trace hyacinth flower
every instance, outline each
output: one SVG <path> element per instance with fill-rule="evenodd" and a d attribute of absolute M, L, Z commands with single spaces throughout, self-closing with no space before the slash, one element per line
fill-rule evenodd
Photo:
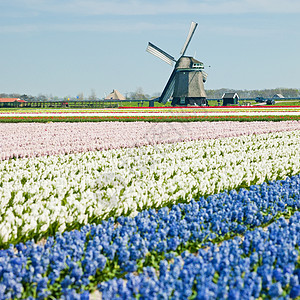
<path fill-rule="evenodd" d="M 137 297 L 143 299 L 188 299 L 237 299 L 276 298 L 295 299 L 300 296 L 300 289 L 299 280 L 300 272 L 298 260 L 299 255 L 300 229 L 300 213 L 296 212 L 288 222 L 283 218 L 270 225 L 266 230 L 259 228 L 248 232 L 243 239 L 237 238 L 224 242 L 220 245 L 213 244 L 204 250 L 200 249 L 196 255 L 192 254 L 187 251 L 171 260 L 161 260 L 158 271 L 151 267 L 144 268 L 142 273 L 137 275 L 127 274 L 124 279 L 115 279 L 99 284 L 98 288 L 102 293 L 103 299 L 114 298 L 129 299 Z M 267 259 L 271 255 L 276 259 Z M 263 248 L 255 249 L 262 244 Z M 285 249 L 289 255 L 284 254 Z M 276 238 L 273 231 L 277 232 Z"/>
<path fill-rule="evenodd" d="M 172 123 L 125 122 L 121 123 L 117 122 L 77 123 L 52 123 L 44 124 L 36 123 L 0 124 L 1 146 L 0 160 L 4 160 L 16 157 L 33 157 L 47 155 L 53 155 L 91 151 L 132 147 L 162 143 L 173 143 L 183 141 L 197 140 L 229 137 L 234 136 L 296 130 L 300 127 L 299 122 L 295 121 L 279 122 L 240 122 L 238 127 L 235 122 L 225 121 L 227 122 L 214 122 Z"/>
<path fill-rule="evenodd" d="M 213 195 L 225 190 L 238 189 L 267 181 L 285 178 L 300 173 L 299 156 L 300 132 L 296 131 L 234 137 L 222 139 L 180 142 L 175 144 L 160 144 L 149 146 L 63 155 L 57 155 L 0 161 L 0 191 L 2 219 L 0 226 L 0 242 L 3 247 L 33 238 L 37 240 L 43 237 L 52 236 L 57 232 L 63 232 L 67 230 L 78 229 L 87 224 L 98 223 L 110 217 L 127 216 L 133 217 L 143 210 L 151 208 L 158 209 L 166 206 L 171 207 L 178 202 L 187 203 L 202 196 Z M 260 220 L 269 218 L 277 212 L 267 205 L 274 198 L 277 203 L 276 209 L 284 209 L 285 199 L 278 200 L 269 194 L 264 212 L 259 219 L 252 215 L 257 208 L 250 205 L 246 211 L 236 209 L 237 214 L 231 217 L 237 219 L 240 233 L 245 229 L 241 223 L 246 212 L 245 225 L 254 224 Z M 214 230 L 231 231 L 220 220 L 216 221 Z M 188 239 L 188 233 L 181 232 L 181 235 Z M 178 242 L 174 239 L 173 246 Z"/>
<path fill-rule="evenodd" d="M 225 192 L 185 204 L 174 205 L 171 209 L 165 207 L 157 211 L 153 209 L 143 211 L 133 218 L 127 217 L 111 218 L 99 225 L 87 225 L 78 230 L 57 235 L 53 238 L 48 238 L 44 245 L 37 245 L 33 242 L 21 243 L 12 248 L 0 251 L 2 272 L 2 281 L 7 282 L 3 294 L 18 298 L 21 292 L 22 297 L 51 294 L 57 296 L 74 293 L 86 295 L 86 290 L 98 282 L 105 281 L 115 277 L 125 277 L 137 271 L 142 272 L 148 266 L 167 274 L 169 261 L 174 259 L 185 250 L 207 254 L 200 247 L 209 247 L 212 260 L 205 273 L 197 274 L 197 281 L 211 276 L 213 290 L 229 284 L 227 271 L 232 261 L 236 260 L 241 250 L 246 256 L 240 266 L 234 269 L 234 276 L 240 279 L 234 284 L 240 287 L 240 282 L 251 268 L 255 268 L 260 275 L 253 287 L 256 291 L 260 282 L 267 291 L 272 285 L 273 269 L 260 268 L 261 262 L 270 265 L 276 261 L 279 269 L 285 266 L 291 258 L 296 259 L 298 254 L 295 248 L 282 248 L 280 257 L 276 256 L 279 239 L 289 238 L 293 244 L 300 242 L 297 233 L 298 228 L 294 221 L 288 225 L 283 219 L 279 219 L 277 228 L 270 226 L 267 234 L 264 230 L 250 232 L 249 230 L 268 223 L 282 214 L 288 215 L 299 208 L 299 197 L 300 175 L 285 180 L 251 187 L 247 190 Z M 232 240 L 230 249 L 226 246 L 228 242 L 221 244 L 231 254 L 226 258 L 218 251 L 215 242 L 242 233 L 246 235 L 241 247 L 236 240 Z M 288 279 L 294 282 L 292 293 L 297 294 L 297 273 L 280 277 L 280 270 L 274 273 L 284 291 Z M 174 265 L 168 278 L 174 278 L 182 266 Z M 265 242 L 267 238 L 271 241 L 276 241 L 276 245 L 271 244 L 269 249 Z M 189 279 L 187 270 L 181 274 Z M 233 296 L 241 293 L 232 289 Z M 282 202 L 290 204 L 283 209 Z M 249 215 L 253 220 L 249 225 Z M 271 218 L 267 218 L 267 214 L 271 214 Z M 33 289 L 34 284 L 39 289 Z M 188 254 L 181 254 L 183 258 Z M 271 289 L 275 293 L 276 287 Z"/>

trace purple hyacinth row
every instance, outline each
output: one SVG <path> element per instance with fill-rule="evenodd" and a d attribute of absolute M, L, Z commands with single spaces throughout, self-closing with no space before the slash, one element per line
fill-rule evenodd
<path fill-rule="evenodd" d="M 265 225 L 273 221 L 281 215 L 289 215 L 300 209 L 300 175 L 267 184 L 251 186 L 249 190 L 242 189 L 238 192 L 234 190 L 191 201 L 191 203 L 174 205 L 169 209 L 165 207 L 157 211 L 153 209 L 143 211 L 134 218 L 126 217 L 120 217 L 116 220 L 110 219 L 99 225 L 86 225 L 79 231 L 66 232 L 47 239 L 44 245 L 37 245 L 33 242 L 22 243 L 8 249 L 0 251 L 0 298 L 25 298 L 31 297 L 44 298 L 48 296 L 63 297 L 72 299 L 88 297 L 87 289 L 100 281 L 107 281 L 115 276 L 122 277 L 127 276 L 128 283 L 123 295 L 130 293 L 129 283 L 133 280 L 133 286 L 132 293 L 136 293 L 136 282 L 141 282 L 137 289 L 143 294 L 143 276 L 149 277 L 148 270 L 155 272 L 150 268 L 155 266 L 158 273 L 151 283 L 156 290 L 155 283 L 160 284 L 162 263 L 175 256 L 174 264 L 179 259 L 182 265 L 179 274 L 185 264 L 184 260 L 193 256 L 185 254 L 180 258 L 176 256 L 186 250 L 196 253 L 199 248 L 206 247 L 206 251 L 216 252 L 216 243 L 227 238 L 231 238 L 235 235 L 245 234 L 245 239 L 242 245 L 246 245 L 250 229 Z M 109 285 L 101 284 L 101 289 L 104 296 L 116 293 L 120 294 L 121 285 L 126 283 L 114 279 Z M 273 252 L 264 253 L 266 239 L 264 237 L 259 246 L 255 246 L 256 251 L 251 248 L 254 244 L 250 242 L 248 251 L 257 252 L 259 248 L 267 258 L 274 252 L 278 252 L 276 244 Z M 229 243 L 236 243 L 236 247 L 242 248 L 237 252 L 246 250 L 235 239 L 218 247 L 218 252 Z M 226 284 L 219 279 L 221 275 L 218 269 L 216 277 L 213 282 L 218 290 L 220 284 Z M 178 275 L 174 280 L 179 283 L 175 285 L 176 294 L 180 289 L 182 278 Z M 227 276 L 226 286 L 231 290 L 230 272 Z M 193 285 L 191 289 L 192 293 L 203 291 Z M 296 242 L 293 247 L 296 252 L 299 239 L 291 236 Z M 132 277 L 134 272 L 144 272 L 138 277 Z M 166 274 L 171 270 L 172 262 L 165 270 Z M 244 280 L 246 271 L 242 271 L 240 277 Z M 208 295 L 217 291 L 213 288 L 208 291 Z M 146 291 L 153 291 L 148 287 L 145 291 L 145 295 L 149 296 Z M 299 221 L 299 215 L 295 214 L 295 219 Z M 201 257 L 203 250 L 196 257 Z M 295 280 L 298 275 L 293 273 Z M 297 264 L 294 269 L 300 269 Z M 286 288 L 282 284 L 280 289 Z M 220 261 L 225 261 L 221 256 Z M 142 268 L 149 265 L 148 269 Z M 262 238 L 258 237 L 257 242 Z"/>

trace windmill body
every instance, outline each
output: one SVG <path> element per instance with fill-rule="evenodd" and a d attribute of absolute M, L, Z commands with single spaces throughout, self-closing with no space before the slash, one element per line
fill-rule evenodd
<path fill-rule="evenodd" d="M 151 53 L 171 65 L 176 62 L 174 69 L 159 99 L 160 102 L 165 104 L 172 97 L 172 105 L 207 105 L 206 94 L 204 88 L 204 82 L 206 81 L 207 75 L 204 71 L 204 64 L 192 57 L 184 55 L 191 39 L 197 26 L 198 23 L 192 22 L 190 30 L 185 43 L 181 52 L 181 57 L 176 61 L 173 57 L 151 43 L 148 44 L 147 51 Z"/>

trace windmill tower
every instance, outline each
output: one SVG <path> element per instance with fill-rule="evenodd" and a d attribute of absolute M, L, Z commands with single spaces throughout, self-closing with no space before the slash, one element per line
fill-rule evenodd
<path fill-rule="evenodd" d="M 164 104 L 172 97 L 172 106 L 179 105 L 207 105 L 206 94 L 204 88 L 204 84 L 208 74 L 204 71 L 204 64 L 190 56 L 186 56 L 185 53 L 193 35 L 198 24 L 194 22 L 192 22 L 186 41 L 180 53 L 181 55 L 177 62 L 174 57 L 170 55 L 153 44 L 149 42 L 146 51 L 156 56 L 172 66 L 175 61 L 175 66 L 173 71 L 159 99 L 159 102 Z"/>

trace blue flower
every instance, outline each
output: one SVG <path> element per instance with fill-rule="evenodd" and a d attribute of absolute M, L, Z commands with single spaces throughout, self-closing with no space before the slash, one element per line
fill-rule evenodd
<path fill-rule="evenodd" d="M 290 279 L 290 283 L 289 283 L 291 287 L 293 287 L 299 285 L 299 279 L 297 275 L 291 275 Z"/>
<path fill-rule="evenodd" d="M 75 281 L 77 281 L 82 278 L 83 273 L 82 269 L 78 266 L 76 266 L 72 268 L 70 275 L 70 277 L 75 279 Z"/>
<path fill-rule="evenodd" d="M 77 293 L 74 289 L 70 289 L 66 288 L 67 289 L 63 289 L 63 296 L 61 298 L 64 300 L 80 300 L 81 298 L 80 294 Z"/>
<path fill-rule="evenodd" d="M 66 289 L 67 288 L 72 284 L 73 284 L 75 280 L 73 277 L 72 280 L 68 274 L 62 281 L 61 284 L 62 288 Z"/>
<path fill-rule="evenodd" d="M 296 285 L 298 286 L 293 286 L 290 292 L 290 296 L 293 300 L 294 299 L 300 296 L 300 285 Z"/>
<path fill-rule="evenodd" d="M 89 292 L 88 291 L 84 291 L 80 296 L 80 300 L 89 300 L 90 299 Z"/>
<path fill-rule="evenodd" d="M 171 259 L 175 258 L 176 254 L 173 252 L 167 252 L 169 253 L 165 253 L 165 257 L 167 260 L 171 260 Z"/>
<path fill-rule="evenodd" d="M 160 241 L 157 245 L 156 250 L 160 253 L 165 252 L 167 249 L 167 242 L 165 241 Z"/>
<path fill-rule="evenodd" d="M 228 293 L 228 299 L 233 300 L 239 300 L 240 298 L 240 290 L 238 289 L 231 288 Z"/>
<path fill-rule="evenodd" d="M 159 269 L 160 277 L 165 277 L 167 273 L 168 267 L 168 262 L 165 260 L 161 260 L 159 264 Z"/>
<path fill-rule="evenodd" d="M 282 270 L 283 269 L 278 268 L 274 269 L 273 273 L 273 277 L 274 277 L 276 281 L 280 282 L 282 277 Z"/>
<path fill-rule="evenodd" d="M 122 249 L 119 253 L 119 262 L 121 263 L 125 263 L 129 260 L 130 256 L 130 252 L 126 249 Z"/>
<path fill-rule="evenodd" d="M 37 292 L 42 291 L 42 290 L 47 288 L 48 279 L 47 277 L 43 277 L 39 279 L 37 283 Z"/>
<path fill-rule="evenodd" d="M 275 283 L 271 285 L 269 290 L 269 294 L 272 298 L 279 297 L 282 293 L 283 291 L 280 283 L 278 282 L 276 283 Z"/>
<path fill-rule="evenodd" d="M 124 267 L 124 271 L 129 272 L 135 272 L 137 270 L 137 266 L 136 261 L 128 261 L 125 265 Z"/>
<path fill-rule="evenodd" d="M 174 250 L 172 251 L 176 250 L 180 243 L 180 241 L 178 237 L 176 237 L 168 239 L 167 244 L 167 246 L 169 250 Z M 164 252 L 166 250 L 165 248 Z"/>
<path fill-rule="evenodd" d="M 134 261 L 138 259 L 139 257 L 140 259 L 140 251 L 137 249 L 133 247 L 131 247 L 129 251 L 130 255 L 130 260 Z"/>

